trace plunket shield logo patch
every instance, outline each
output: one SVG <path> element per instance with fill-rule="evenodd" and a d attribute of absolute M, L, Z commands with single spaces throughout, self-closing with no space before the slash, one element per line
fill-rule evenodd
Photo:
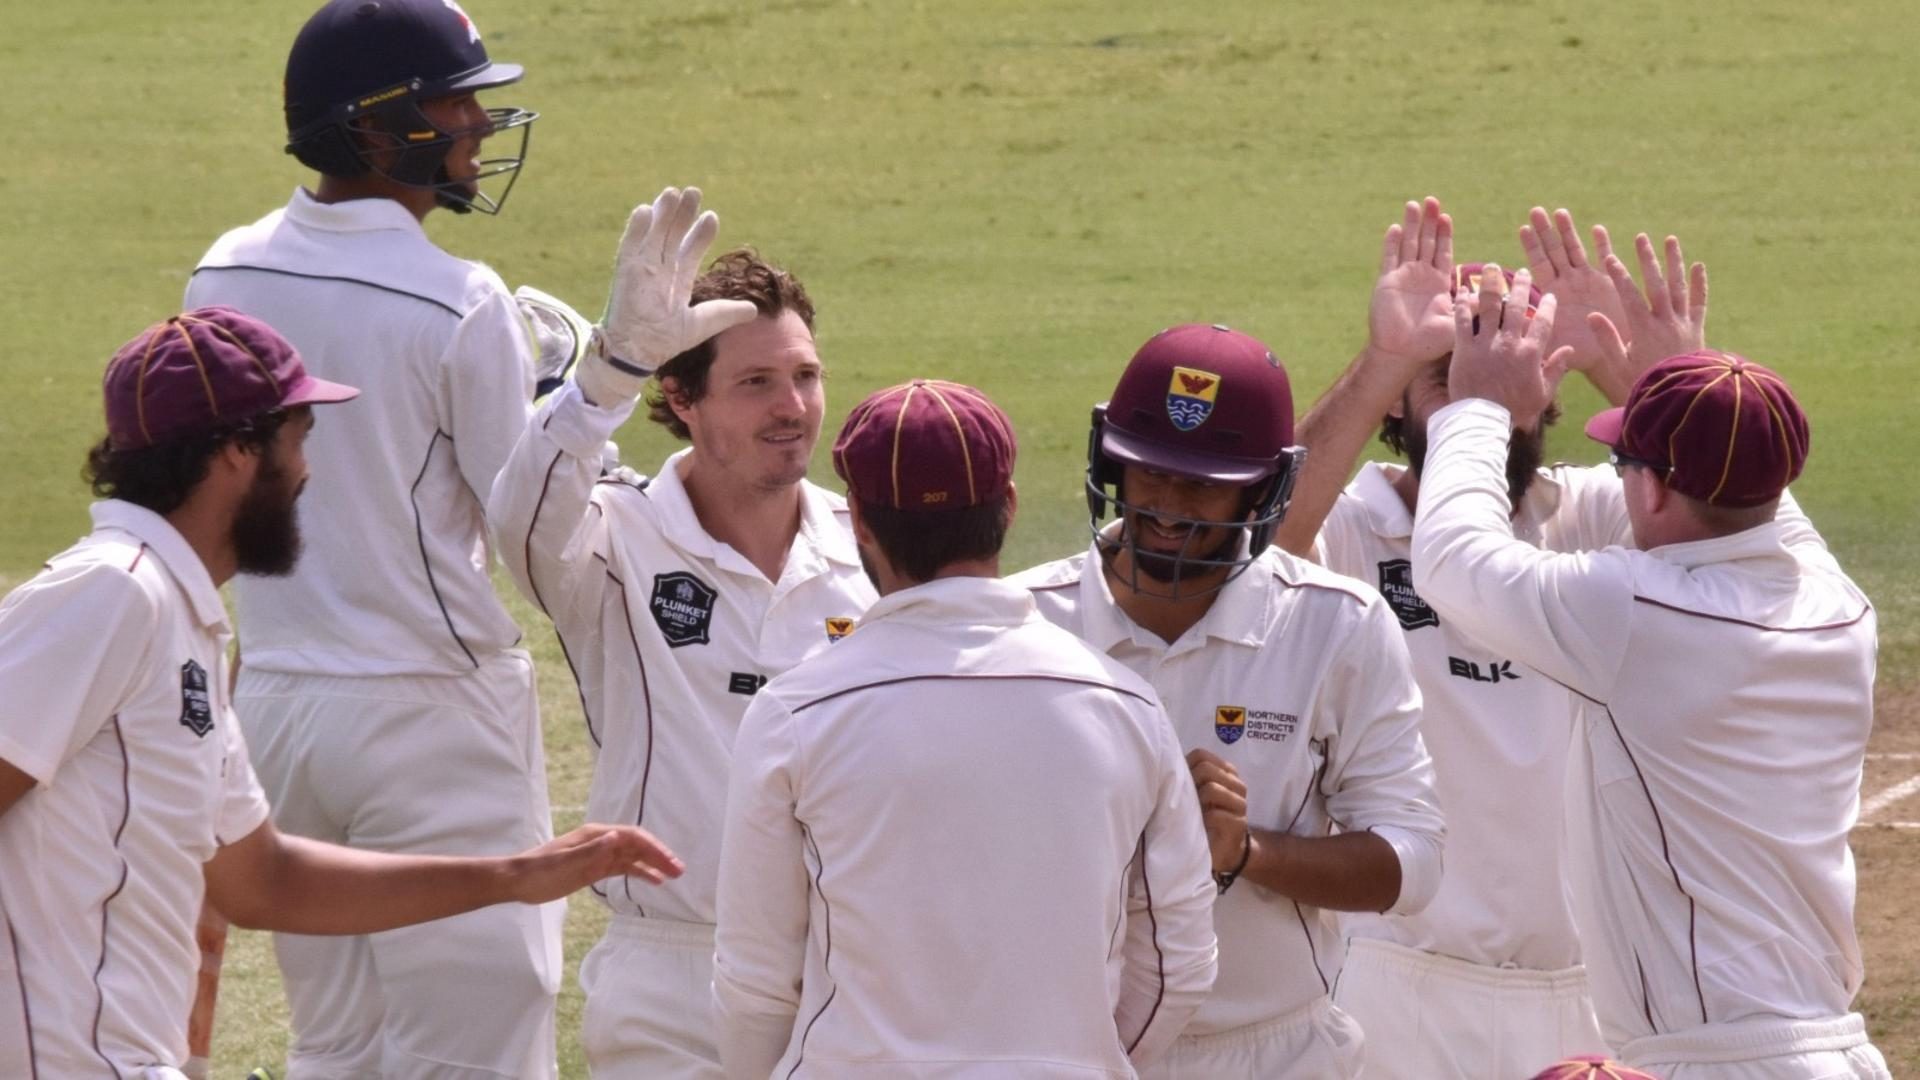
<path fill-rule="evenodd" d="M 1207 420 L 1213 411 L 1221 380 L 1220 375 L 1196 369 L 1175 366 L 1166 397 L 1166 409 L 1175 428 L 1183 432 L 1195 430 Z"/>
<path fill-rule="evenodd" d="M 1418 595 L 1413 586 L 1410 560 L 1394 559 L 1378 563 L 1379 591 L 1394 612 L 1403 629 L 1409 631 L 1424 627 L 1437 626 L 1441 623 L 1436 612 Z"/>
<path fill-rule="evenodd" d="M 1223 743 L 1231 745 L 1239 741 L 1245 732 L 1246 724 L 1246 708 L 1239 706 L 1223 706 L 1216 707 L 1215 722 L 1216 735 Z"/>
<path fill-rule="evenodd" d="M 676 572 L 656 576 L 649 605 L 656 624 L 670 647 L 676 648 L 687 645 L 708 643 L 713 610 L 717 594 L 715 590 L 690 573 Z"/>
<path fill-rule="evenodd" d="M 180 723 L 202 739 L 212 730 L 214 724 L 206 670 L 197 661 L 190 659 L 181 667 L 182 699 L 182 713 Z"/>

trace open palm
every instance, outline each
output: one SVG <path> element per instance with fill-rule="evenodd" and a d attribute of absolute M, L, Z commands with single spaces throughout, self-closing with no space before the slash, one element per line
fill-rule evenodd
<path fill-rule="evenodd" d="M 1452 224 L 1437 200 L 1429 196 L 1423 203 L 1407 202 L 1403 221 L 1389 228 L 1384 239 L 1380 271 L 1370 300 L 1369 319 L 1370 348 L 1379 353 L 1416 364 L 1437 360 L 1451 349 L 1453 338 L 1451 291 L 1452 279 Z"/>

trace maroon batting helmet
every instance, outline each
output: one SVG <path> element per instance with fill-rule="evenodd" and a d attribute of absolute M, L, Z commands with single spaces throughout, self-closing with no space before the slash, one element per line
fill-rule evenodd
<path fill-rule="evenodd" d="M 1293 444 L 1293 403 L 1287 372 L 1268 347 L 1249 335 L 1218 325 L 1186 324 L 1163 331 L 1146 342 L 1130 361 L 1109 401 L 1093 409 L 1086 484 L 1091 526 L 1097 538 L 1110 505 L 1120 516 L 1133 509 L 1121 485 L 1125 466 L 1133 465 L 1175 476 L 1248 489 L 1248 514 L 1240 521 L 1193 521 L 1195 528 L 1248 529 L 1246 552 L 1235 546 L 1223 555 L 1203 557 L 1183 551 L 1175 559 L 1174 595 L 1195 595 L 1179 590 L 1180 578 L 1226 567 L 1231 572 L 1212 589 L 1232 579 L 1264 551 L 1286 509 L 1305 449 Z"/>

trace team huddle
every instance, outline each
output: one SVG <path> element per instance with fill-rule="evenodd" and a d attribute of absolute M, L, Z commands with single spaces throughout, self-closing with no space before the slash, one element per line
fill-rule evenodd
<path fill-rule="evenodd" d="M 1519 232 L 1525 268 L 1455 261 L 1452 219 L 1429 197 L 1387 230 L 1362 351 L 1298 422 L 1288 371 L 1267 344 L 1225 325 L 1183 324 L 1151 335 L 1089 408 L 1085 550 L 1012 574 L 1000 554 L 1018 510 L 1016 429 L 988 392 L 935 374 L 866 395 L 831 436 L 841 496 L 806 479 L 828 417 L 813 298 L 795 274 L 744 247 L 707 261 L 719 224 L 695 188 L 668 188 L 629 218 L 600 320 L 439 249 L 420 227 L 431 210 L 499 212 L 536 114 L 479 105 L 476 93 L 517 82 L 454 0 L 331 0 L 298 33 L 286 67 L 287 150 L 319 175 L 283 208 L 219 238 L 192 272 L 183 313 L 142 331 L 111 358 L 102 385 L 106 433 L 87 459 L 94 528 L 0 606 L 0 1076 L 203 1077 L 225 922 L 271 930 L 292 1020 L 288 1078 L 552 1078 L 563 1037 L 607 1080 L 803 1077 L 1495 1078 L 1652 1077 L 1688 1080 L 1889 1077 L 1852 1003 L 1862 979 L 1849 845 L 1872 714 L 1876 616 L 1788 491 L 1810 450 L 1809 421 L 1780 375 L 1706 342 L 1706 269 L 1637 236 L 1638 285 L 1604 230 L 1537 208 Z M 586 825 L 554 837 L 532 661 L 489 576 L 496 558 L 556 631 L 594 746 Z M 1610 458 L 1595 468 L 1542 460 L 1561 379 L 1577 371 L 1613 406 L 1584 425 Z M 556 1030 L 565 896 L 585 887 L 609 913 L 584 963 L 581 1029 Z M 611 436 L 639 409 L 687 445 L 646 475 L 623 464 Z M 519 153 L 482 159 L 482 143 L 519 132 Z M 1407 464 L 1361 460 L 1376 435 Z"/>

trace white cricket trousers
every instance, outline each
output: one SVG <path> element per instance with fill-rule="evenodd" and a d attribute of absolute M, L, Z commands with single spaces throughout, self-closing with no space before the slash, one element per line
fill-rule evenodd
<path fill-rule="evenodd" d="M 551 839 L 552 829 L 532 662 L 523 650 L 510 650 L 459 676 L 334 677 L 264 672 L 243 665 L 234 699 L 253 761 L 281 831 L 375 851 L 467 855 L 507 855 Z M 561 939 L 565 902 L 537 906 L 502 904 L 434 922 L 364 936 L 334 937 L 276 934 L 273 939 L 291 1011 L 292 1036 L 287 1080 L 528 1080 L 556 1076 L 555 1005 L 562 968 Z"/>
<path fill-rule="evenodd" d="M 1332 997 L 1366 1032 L 1366 1080 L 1483 1080 L 1490 1077 L 1531 1077 L 1556 1062 L 1581 1054 L 1605 1054 L 1608 1048 L 1597 1027 L 1583 967 L 1552 971 L 1488 967 L 1380 940 L 1353 937 Z"/>
<path fill-rule="evenodd" d="M 1273 1020 L 1213 1034 L 1180 1036 L 1160 1061 L 1139 1072 L 1143 1080 L 1351 1080 L 1361 1075 L 1363 1036 L 1359 1025 L 1324 996 Z"/>
<path fill-rule="evenodd" d="M 714 929 L 711 925 L 615 914 L 604 935 L 582 962 L 579 978 L 586 997 L 582 1026 L 582 1047 L 594 1080 L 726 1080 L 719 1062 L 715 1024 L 711 1014 Z"/>
<path fill-rule="evenodd" d="M 1619 1049 L 1621 1061 L 1669 1080 L 1892 1080 L 1884 1057 L 1869 1042 L 1863 1017 L 1857 1013 L 1825 1020 L 1803 1021 L 1760 1019 L 1708 1025 L 1689 1031 L 1638 1039 Z"/>

